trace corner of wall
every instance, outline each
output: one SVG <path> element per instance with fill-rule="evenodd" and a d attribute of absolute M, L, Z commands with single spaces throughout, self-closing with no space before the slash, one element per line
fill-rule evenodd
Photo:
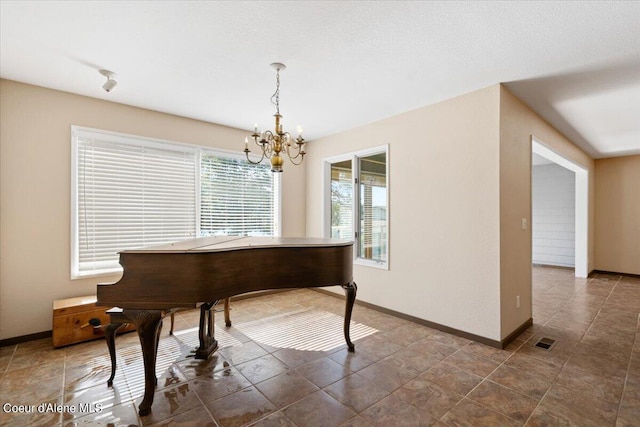
<path fill-rule="evenodd" d="M 640 154 L 620 157 L 599 159 L 595 160 L 595 233 L 597 239 L 595 253 L 595 269 L 604 271 L 640 275 Z"/>
<path fill-rule="evenodd" d="M 561 156 L 583 166 L 588 170 L 590 178 L 589 201 L 589 233 L 588 246 L 589 258 L 592 263 L 594 250 L 594 197 L 593 184 L 594 164 L 592 159 L 510 92 L 502 83 L 500 89 L 500 244 L 501 338 L 505 338 L 532 317 L 532 275 L 531 196 L 531 146 L 533 136 Z M 527 220 L 527 230 L 522 230 L 522 218 Z M 520 308 L 516 307 L 517 296 L 520 301 Z"/>

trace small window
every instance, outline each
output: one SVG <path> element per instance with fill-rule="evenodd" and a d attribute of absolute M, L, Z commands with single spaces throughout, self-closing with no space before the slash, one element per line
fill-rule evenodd
<path fill-rule="evenodd" d="M 388 221 L 388 145 L 373 149 L 325 159 L 325 170 L 329 177 L 326 181 L 328 190 L 328 210 L 326 217 L 325 234 L 332 238 L 350 239 L 355 241 L 355 263 L 388 269 Z"/>
<path fill-rule="evenodd" d="M 387 197 L 386 152 L 359 158 L 360 165 L 359 170 L 359 217 L 360 223 L 358 245 L 360 258 L 386 264 L 387 258 Z"/>
<path fill-rule="evenodd" d="M 353 178 L 351 160 L 331 164 L 331 238 L 348 239 L 352 239 L 354 235 L 353 226 Z"/>

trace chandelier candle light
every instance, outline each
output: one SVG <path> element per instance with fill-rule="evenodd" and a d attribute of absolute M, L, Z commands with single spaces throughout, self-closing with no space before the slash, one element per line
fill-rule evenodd
<path fill-rule="evenodd" d="M 304 140 L 302 137 L 302 128 L 297 126 L 298 137 L 294 139 L 289 132 L 284 132 L 283 127 L 280 121 L 282 117 L 279 110 L 279 102 L 280 70 L 284 70 L 287 67 L 281 63 L 272 63 L 270 66 L 276 70 L 276 90 L 271 99 L 271 103 L 275 105 L 276 109 L 275 120 L 275 127 L 274 131 L 268 130 L 259 132 L 257 122 L 254 126 L 254 132 L 251 136 L 256 144 L 262 152 L 260 160 L 256 161 L 252 161 L 249 156 L 250 151 L 248 146 L 249 142 L 249 137 L 245 138 L 245 152 L 248 162 L 252 164 L 259 164 L 266 158 L 270 159 L 272 172 L 283 172 L 283 151 L 294 165 L 301 165 L 305 154 L 304 147 Z"/>

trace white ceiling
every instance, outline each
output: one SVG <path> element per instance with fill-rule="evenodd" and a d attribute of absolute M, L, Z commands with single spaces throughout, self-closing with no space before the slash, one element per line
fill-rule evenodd
<path fill-rule="evenodd" d="M 278 61 L 288 65 L 281 75 L 281 109 L 286 130 L 294 131 L 297 124 L 303 124 L 306 139 L 315 139 L 501 82 L 594 158 L 640 153 L 640 2 L 580 1 L 501 2 L 333 1 L 238 1 L 234 2 L 126 1 L 81 2 L 61 1 L 0 1 L 0 77 L 249 130 L 257 121 L 261 128 L 272 127 L 273 106 L 268 102 L 275 88 L 275 74 L 268 64 Z M 111 94 L 102 90 L 101 68 L 117 72 L 119 85 Z"/>

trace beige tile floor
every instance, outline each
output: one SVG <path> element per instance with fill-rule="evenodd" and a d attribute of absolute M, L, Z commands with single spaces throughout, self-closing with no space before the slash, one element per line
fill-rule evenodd
<path fill-rule="evenodd" d="M 158 386 L 151 415 L 139 419 L 136 406 L 143 394 L 142 361 L 135 332 L 118 337 L 118 371 L 113 389 L 106 386 L 110 365 L 104 340 L 53 350 L 48 339 L 0 348 L 0 403 L 14 405 L 0 411 L 0 425 L 88 426 L 92 425 L 223 426 L 430 426 L 640 426 L 640 279 L 601 274 L 589 279 L 574 279 L 571 270 L 535 267 L 534 272 L 534 324 L 505 350 L 499 350 L 358 306 L 354 310 L 352 333 L 357 348 L 354 355 L 346 351 L 341 334 L 343 301 L 311 290 L 299 290 L 238 301 L 232 304 L 232 328 L 225 328 L 217 315 L 216 333 L 222 347 L 207 361 L 194 360 L 188 353 L 197 343 L 198 312 L 180 312 L 176 319 L 176 336 L 168 337 L 166 325 L 158 352 Z M 51 404 L 45 412 L 17 413 L 16 405 L 35 405 Z M 550 352 L 532 345 L 541 336 L 558 340 Z"/>

